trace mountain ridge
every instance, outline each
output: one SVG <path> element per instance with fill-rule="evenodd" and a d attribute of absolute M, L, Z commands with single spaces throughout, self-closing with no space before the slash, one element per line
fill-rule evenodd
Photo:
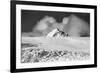
<path fill-rule="evenodd" d="M 46 37 L 57 37 L 58 38 L 69 37 L 68 33 L 66 33 L 62 31 L 57 28 L 53 30 L 49 33 L 48 33 Z"/>

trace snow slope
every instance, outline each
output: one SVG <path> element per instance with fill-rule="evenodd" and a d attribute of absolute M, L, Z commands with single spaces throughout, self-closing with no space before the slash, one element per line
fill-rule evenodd
<path fill-rule="evenodd" d="M 52 37 L 54 38 L 48 37 L 22 37 L 22 43 L 23 43 L 38 44 L 38 48 L 43 48 L 47 50 L 63 50 L 78 51 L 85 52 L 89 53 L 90 47 L 90 39 L 87 37 L 82 38 L 80 37 L 81 38 L 76 37 L 72 37 L 58 38 Z"/>

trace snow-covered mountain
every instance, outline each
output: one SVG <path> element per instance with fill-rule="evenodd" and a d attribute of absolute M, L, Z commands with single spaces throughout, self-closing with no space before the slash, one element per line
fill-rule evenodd
<path fill-rule="evenodd" d="M 55 37 L 60 38 L 66 37 L 70 36 L 66 33 L 62 31 L 57 28 L 53 30 L 46 36 L 49 37 Z"/>

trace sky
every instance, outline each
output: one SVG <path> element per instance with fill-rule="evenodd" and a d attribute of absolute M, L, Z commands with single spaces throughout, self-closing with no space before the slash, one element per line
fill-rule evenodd
<path fill-rule="evenodd" d="M 37 23 L 39 21 L 42 19 L 44 19 L 42 18 L 46 16 L 50 16 L 54 18 L 55 18 L 58 23 L 62 22 L 62 19 L 65 17 L 67 17 L 71 15 L 72 14 L 73 14 L 85 21 L 89 24 L 90 24 L 90 14 L 88 13 L 82 13 L 68 12 L 59 12 L 47 11 L 43 11 L 29 10 L 21 10 L 21 24 L 22 32 L 31 32 L 34 27 Z"/>

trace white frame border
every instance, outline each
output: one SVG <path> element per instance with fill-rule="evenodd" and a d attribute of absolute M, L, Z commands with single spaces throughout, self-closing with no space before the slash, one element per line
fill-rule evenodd
<path fill-rule="evenodd" d="M 62 66 L 66 66 L 81 65 L 85 65 L 94 64 L 94 42 L 93 44 L 94 40 L 94 9 L 79 8 L 64 7 L 59 7 L 47 6 L 43 6 L 29 5 L 21 5 L 17 4 L 16 7 L 16 69 L 32 68 L 34 68 L 47 67 Z M 21 63 L 20 59 L 21 61 L 21 45 L 18 44 L 21 44 L 21 40 L 18 39 L 21 39 L 21 11 L 22 9 L 27 10 L 35 10 L 48 11 L 52 11 L 67 12 L 79 12 L 90 13 L 90 25 L 91 23 L 90 27 L 91 25 L 90 30 L 90 36 L 91 34 L 90 41 L 90 49 L 91 47 L 90 52 L 90 60 L 86 61 L 77 61 L 71 62 L 73 61 L 69 62 L 65 63 L 67 62 L 56 62 L 52 63 L 54 62 L 50 63 L 24 63 L 26 64 Z"/>

